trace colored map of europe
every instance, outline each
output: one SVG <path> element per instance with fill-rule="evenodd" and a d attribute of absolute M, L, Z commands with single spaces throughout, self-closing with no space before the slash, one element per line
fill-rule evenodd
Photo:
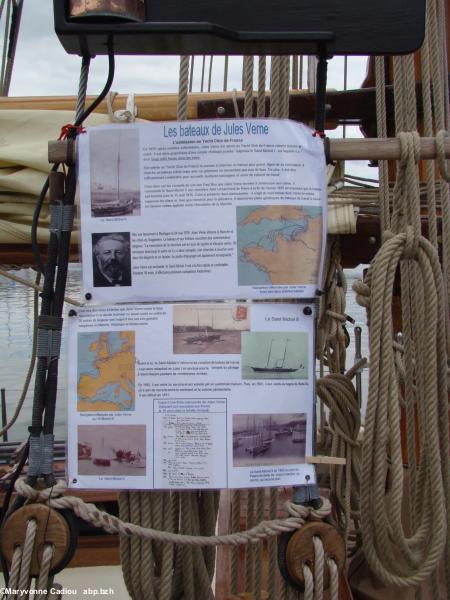
<path fill-rule="evenodd" d="M 311 207 L 295 205 L 268 205 L 266 206 L 241 206 L 237 208 L 238 283 L 242 286 L 251 285 L 296 285 L 317 284 L 322 246 L 322 207 Z"/>
<path fill-rule="evenodd" d="M 88 411 L 124 411 L 135 410 L 135 331 L 117 331 L 119 332 L 80 333 L 78 339 L 78 383 L 77 387 L 78 397 L 77 408 L 79 412 Z"/>

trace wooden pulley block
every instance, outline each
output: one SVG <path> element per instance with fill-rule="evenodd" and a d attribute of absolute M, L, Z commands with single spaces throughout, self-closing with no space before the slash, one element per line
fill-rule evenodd
<path fill-rule="evenodd" d="M 294 532 L 288 541 L 285 550 L 285 562 L 286 570 L 290 578 L 300 589 L 304 589 L 304 582 L 303 565 L 306 564 L 314 574 L 315 562 L 315 552 L 313 540 L 315 536 L 319 537 L 323 544 L 325 557 L 324 572 L 324 589 L 329 588 L 329 571 L 325 561 L 329 558 L 334 559 L 340 573 L 345 565 L 345 549 L 344 542 L 342 538 L 334 527 L 326 523 L 321 522 L 310 522 L 306 524 L 300 529 Z"/>
<path fill-rule="evenodd" d="M 34 541 L 30 570 L 30 574 L 33 578 L 38 576 L 45 546 L 51 544 L 53 548 L 53 555 L 49 574 L 55 574 L 64 568 L 72 558 L 76 548 L 77 538 L 77 532 L 76 521 L 74 517 L 66 514 L 67 511 L 58 511 L 42 504 L 28 504 L 16 510 L 7 520 L 2 529 L 1 542 L 2 553 L 10 566 L 16 546 L 24 546 L 28 522 L 34 520 L 37 526 Z"/>

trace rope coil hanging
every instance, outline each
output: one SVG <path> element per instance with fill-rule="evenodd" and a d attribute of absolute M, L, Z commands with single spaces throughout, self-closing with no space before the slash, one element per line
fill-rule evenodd
<path fill-rule="evenodd" d="M 445 318 L 444 286 L 438 255 L 432 244 L 420 234 L 417 186 L 414 171 L 417 160 L 417 133 L 401 133 L 400 138 L 403 150 L 396 187 L 392 227 L 402 231 L 396 234 L 387 233 L 385 242 L 374 259 L 365 282 L 355 282 L 354 287 L 358 302 L 367 308 L 370 325 L 370 347 L 371 365 L 362 459 L 361 490 L 361 514 L 364 552 L 371 568 L 386 583 L 402 587 L 417 586 L 435 571 L 445 549 L 447 536 L 448 474 L 448 412 L 446 346 L 445 331 L 441 325 Z M 392 298 L 394 281 L 398 266 L 402 266 L 402 290 L 410 305 L 403 304 L 411 313 L 403 312 L 405 352 L 410 352 L 406 360 L 405 393 L 417 410 L 420 444 L 420 467 L 417 476 L 415 516 L 412 533 L 405 532 L 402 521 L 403 479 L 403 462 L 400 433 L 400 407 L 404 402 L 396 368 L 396 350 L 393 344 Z M 388 461 L 389 488 L 386 494 L 386 461 Z M 414 289 L 408 286 L 408 277 L 413 277 Z"/>

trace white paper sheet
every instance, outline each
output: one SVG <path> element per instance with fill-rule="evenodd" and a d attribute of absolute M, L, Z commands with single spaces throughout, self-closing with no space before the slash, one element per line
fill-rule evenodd
<path fill-rule="evenodd" d="M 314 389 L 314 304 L 220 303 L 82 307 L 69 320 L 69 393 L 68 468 L 69 486 L 76 488 L 151 489 L 202 489 L 295 485 L 315 482 L 314 468 L 304 461 L 312 452 Z"/>
<path fill-rule="evenodd" d="M 199 121 L 104 126 L 91 129 L 79 137 L 79 168 L 84 292 L 93 303 L 157 300 L 191 300 L 249 298 L 312 298 L 320 287 L 326 230 L 326 183 L 323 144 L 308 127 L 288 120 L 259 119 Z"/>

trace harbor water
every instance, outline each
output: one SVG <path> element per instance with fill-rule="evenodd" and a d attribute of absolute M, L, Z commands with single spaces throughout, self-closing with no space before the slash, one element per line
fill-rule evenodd
<path fill-rule="evenodd" d="M 12 416 L 21 394 L 30 359 L 33 333 L 33 301 L 34 293 L 32 289 L 0 276 L 0 342 L 2 347 L 0 373 L 0 388 L 5 390 L 8 419 Z M 362 355 L 367 357 L 368 345 L 365 311 L 356 304 L 351 287 L 355 278 L 360 278 L 362 274 L 362 267 L 346 271 L 349 291 L 348 295 L 347 312 L 355 321 L 355 325 L 348 325 L 351 341 L 348 350 L 347 366 L 351 367 L 355 353 L 353 327 L 357 325 L 362 326 Z M 60 362 L 55 433 L 57 440 L 66 438 L 67 418 L 67 338 L 66 334 L 67 320 L 64 321 L 63 338 Z M 8 433 L 8 440 L 13 441 L 21 441 L 28 436 L 27 428 L 31 419 L 34 380 L 31 380 L 27 397 L 17 422 Z M 81 299 L 80 291 L 81 285 L 81 266 L 77 264 L 70 264 L 66 296 L 77 300 Z M 34 283 L 35 273 L 30 268 L 11 272 Z M 363 398 L 367 395 L 367 370 L 363 375 Z M 66 305 L 66 314 L 70 306 Z M 363 413 L 365 405 L 363 401 Z"/>

